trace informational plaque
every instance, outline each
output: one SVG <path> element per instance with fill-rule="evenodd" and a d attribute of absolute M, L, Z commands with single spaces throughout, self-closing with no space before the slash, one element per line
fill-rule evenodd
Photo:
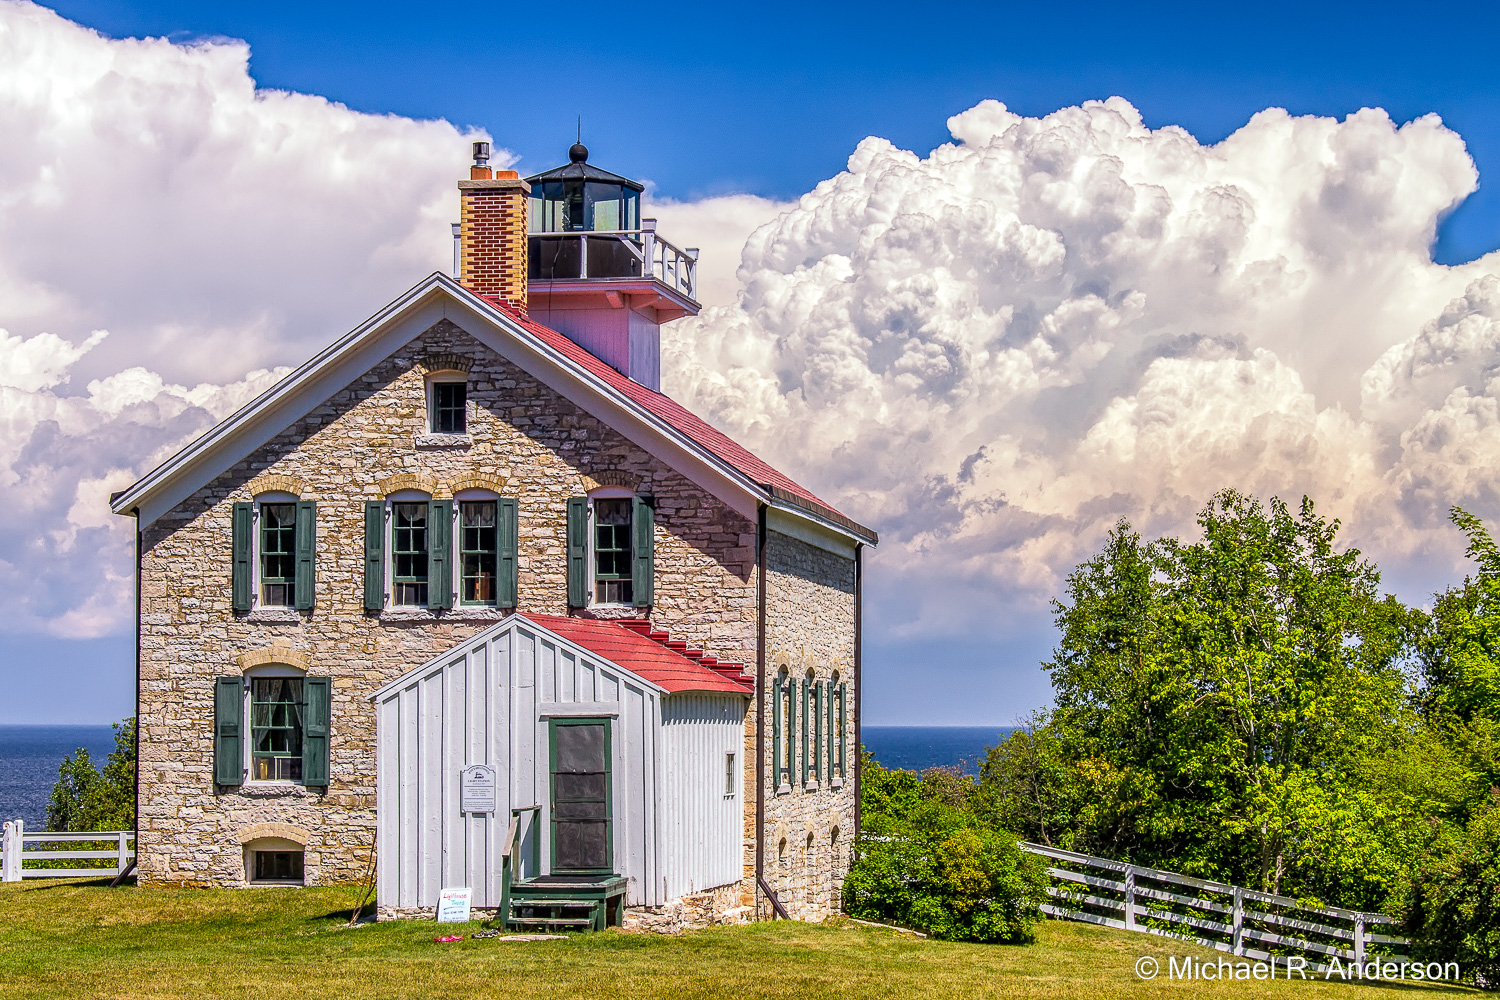
<path fill-rule="evenodd" d="M 471 888 L 445 888 L 440 890 L 437 912 L 437 923 L 462 923 L 470 920 Z"/>
<path fill-rule="evenodd" d="M 465 813 L 492 813 L 496 811 L 496 772 L 493 768 L 483 765 L 473 765 L 462 769 L 460 776 L 460 812 Z"/>

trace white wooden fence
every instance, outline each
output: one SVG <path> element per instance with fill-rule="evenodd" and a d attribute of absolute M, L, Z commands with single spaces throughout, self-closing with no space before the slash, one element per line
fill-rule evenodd
<path fill-rule="evenodd" d="M 1305 904 L 1287 897 L 1024 842 L 1022 849 L 1055 862 L 1047 871 L 1054 881 L 1048 891 L 1054 902 L 1041 906 L 1047 915 L 1164 936 L 1182 938 L 1239 956 L 1264 961 L 1274 955 L 1301 954 L 1364 964 L 1372 946 L 1384 959 L 1393 948 L 1406 948 L 1408 940 L 1371 930 L 1395 922 L 1392 918 L 1376 913 Z M 1316 960 L 1308 968 L 1322 971 L 1328 963 Z M 1392 954 L 1388 960 L 1400 962 L 1403 956 Z"/>
<path fill-rule="evenodd" d="M 125 872 L 134 858 L 134 833 L 130 831 L 106 831 L 75 833 L 42 832 L 26 834 L 22 820 L 4 823 L 4 833 L 0 848 L 0 879 L 7 882 L 33 878 L 68 877 L 118 877 Z M 24 868 L 25 861 L 66 860 L 87 860 L 110 859 L 106 867 Z M 112 845 L 106 849 L 92 848 L 73 850 L 56 850 L 53 845 L 104 843 Z M 25 849 L 25 842 L 39 844 L 42 849 Z"/>

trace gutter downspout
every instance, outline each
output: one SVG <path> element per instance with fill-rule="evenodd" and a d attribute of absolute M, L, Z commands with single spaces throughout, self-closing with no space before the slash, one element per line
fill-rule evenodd
<path fill-rule="evenodd" d="M 854 764 L 854 844 L 857 851 L 862 823 L 861 788 L 863 749 L 861 720 L 862 692 L 862 544 L 856 544 L 854 564 L 854 662 L 853 669 L 855 689 L 854 708 L 855 749 Z"/>
<path fill-rule="evenodd" d="M 134 856 L 129 863 L 109 885 L 115 887 L 138 866 L 141 851 L 140 833 L 142 767 L 140 751 L 141 737 L 141 657 L 142 587 L 143 550 L 139 508 L 132 508 L 131 515 L 135 518 L 136 528 L 135 537 L 136 559 L 135 586 L 135 716 L 134 739 L 135 769 L 133 840 Z"/>
<path fill-rule="evenodd" d="M 764 876 L 765 792 L 765 761 L 764 757 L 765 731 L 766 603 L 767 588 L 766 575 L 767 527 L 768 506 L 763 503 L 758 506 L 756 565 L 757 587 L 755 778 L 756 785 L 755 840 L 755 875 L 757 891 L 767 891 Z M 770 898 L 775 905 L 775 896 Z M 760 909 L 757 904 L 757 918 Z"/>

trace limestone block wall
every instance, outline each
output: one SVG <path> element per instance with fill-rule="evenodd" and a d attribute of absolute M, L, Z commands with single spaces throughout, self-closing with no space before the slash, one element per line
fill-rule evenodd
<path fill-rule="evenodd" d="M 852 858 L 854 826 L 854 770 L 859 750 L 854 741 L 854 707 L 858 696 L 853 677 L 855 622 L 854 561 L 772 530 L 767 541 L 767 684 L 784 668 L 793 677 L 812 675 L 817 682 L 835 680 L 847 684 L 845 775 L 841 780 L 821 772 L 816 782 L 776 785 L 772 754 L 770 704 L 764 695 L 756 700 L 755 707 L 766 712 L 764 866 L 767 881 L 793 917 L 816 920 L 839 910 L 842 884 Z M 754 832 L 753 796 L 748 796 L 748 836 Z M 745 786 L 753 788 L 753 775 Z"/>
<path fill-rule="evenodd" d="M 755 525 L 541 383 L 497 356 L 452 323 L 443 320 L 143 531 L 139 876 L 143 881 L 235 886 L 245 883 L 243 844 L 270 823 L 303 839 L 308 883 L 348 882 L 363 878 L 374 841 L 375 719 L 368 697 L 378 686 L 463 640 L 499 617 L 495 611 L 367 613 L 363 607 L 363 504 L 401 486 L 419 486 L 440 497 L 482 481 L 519 500 L 519 609 L 566 614 L 565 538 L 566 500 L 604 482 L 624 485 L 656 496 L 656 623 L 723 660 L 754 663 L 756 622 Z M 331 778 L 327 791 L 294 785 L 245 785 L 220 792 L 213 782 L 213 678 L 242 671 L 251 662 L 290 662 L 332 679 Z M 237 615 L 231 609 L 231 504 L 273 487 L 318 502 L 315 607 L 311 612 L 268 611 Z M 436 446 L 426 434 L 426 373 L 458 366 L 469 370 L 469 443 Z M 798 649 L 795 630 L 787 625 L 783 645 Z"/>

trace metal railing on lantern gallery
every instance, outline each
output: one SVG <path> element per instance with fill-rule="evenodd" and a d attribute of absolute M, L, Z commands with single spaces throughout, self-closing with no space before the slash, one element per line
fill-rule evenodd
<path fill-rule="evenodd" d="M 656 219 L 644 219 L 640 229 L 625 230 L 529 233 L 528 274 L 532 279 L 562 280 L 653 276 L 668 287 L 690 299 L 696 297 L 696 270 L 699 253 L 697 248 L 679 248 L 656 233 Z"/>
<path fill-rule="evenodd" d="M 1054 882 L 1048 889 L 1053 902 L 1041 906 L 1049 916 L 1187 940 L 1262 962 L 1275 956 L 1298 955 L 1314 959 L 1307 968 L 1323 972 L 1329 966 L 1317 956 L 1363 966 L 1374 949 L 1383 961 L 1401 962 L 1404 956 L 1386 953 L 1409 945 L 1407 939 L 1372 931 L 1372 927 L 1394 924 L 1393 918 L 1377 913 L 1306 904 L 1287 897 L 1024 842 L 1022 849 L 1054 862 L 1047 870 Z"/>
<path fill-rule="evenodd" d="M 103 831 L 74 833 L 48 832 L 27 833 L 21 820 L 4 823 L 4 834 L 0 844 L 0 881 L 18 881 L 37 878 L 119 877 L 126 873 L 135 858 L 134 833 L 130 831 Z M 30 861 L 95 860 L 110 859 L 106 867 L 29 868 L 24 865 Z M 81 849 L 58 849 L 53 845 L 75 844 L 86 845 Z M 107 844 L 108 848 L 88 848 L 90 843 Z M 40 849 L 25 849 L 28 842 L 40 845 Z"/>

